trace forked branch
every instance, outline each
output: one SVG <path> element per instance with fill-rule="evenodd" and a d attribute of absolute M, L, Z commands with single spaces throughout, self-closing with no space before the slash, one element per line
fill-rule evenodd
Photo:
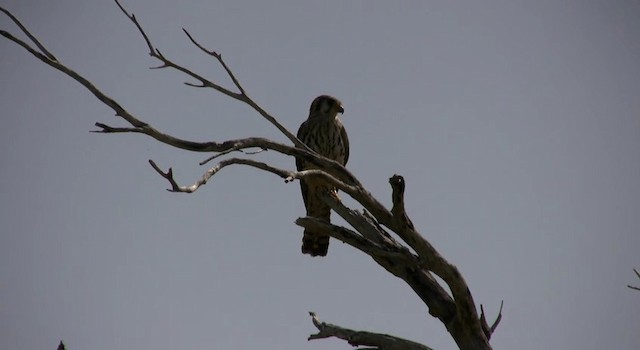
<path fill-rule="evenodd" d="M 490 340 L 493 333 L 497 328 L 502 318 L 503 301 L 501 301 L 500 308 L 495 320 L 491 326 L 488 325 L 485 314 L 484 309 L 482 304 L 480 305 L 481 311 L 481 323 L 483 331 L 488 340 Z"/>
<path fill-rule="evenodd" d="M 218 84 L 213 82 L 185 67 L 175 63 L 160 52 L 154 45 L 133 13 L 129 13 L 120 3 L 119 0 L 114 0 L 123 13 L 132 21 L 145 41 L 149 51 L 150 56 L 159 60 L 163 64 L 155 68 L 173 68 L 198 81 L 199 85 L 188 83 L 184 84 L 195 87 L 211 88 L 225 95 L 249 105 L 272 124 L 281 132 L 296 146 L 309 150 L 307 147 L 265 110 L 249 97 L 242 85 L 222 58 L 222 55 L 213 50 L 209 50 L 195 40 L 187 30 L 183 28 L 184 32 L 192 43 L 205 53 L 215 58 L 222 66 L 239 91 L 240 92 L 234 92 Z"/>
<path fill-rule="evenodd" d="M 172 167 L 165 172 L 152 160 L 148 161 L 155 171 L 164 178 L 171 184 L 171 188 L 166 190 L 172 192 L 189 193 L 193 193 L 200 187 L 208 182 L 210 178 L 226 167 L 232 165 L 244 165 L 256 168 L 277 175 L 285 180 L 285 182 L 290 182 L 296 179 L 315 177 L 319 177 L 328 183 L 330 183 L 346 192 L 350 192 L 357 191 L 356 187 L 346 184 L 333 176 L 323 171 L 314 169 L 299 171 L 291 171 L 275 167 L 268 164 L 250 159 L 240 158 L 230 158 L 219 162 L 204 173 L 201 178 L 191 185 L 187 186 L 180 186 L 174 178 Z"/>

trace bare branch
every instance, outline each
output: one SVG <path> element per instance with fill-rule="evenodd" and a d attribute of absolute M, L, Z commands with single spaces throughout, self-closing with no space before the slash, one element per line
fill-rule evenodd
<path fill-rule="evenodd" d="M 403 197 L 405 188 L 405 182 L 402 176 L 394 175 L 389 181 L 391 185 L 393 194 L 392 193 L 393 206 L 392 210 L 394 231 L 417 253 L 421 261 L 421 266 L 433 272 L 447 283 L 450 289 L 457 306 L 456 310 L 458 315 L 457 321 L 459 324 L 454 325 L 454 330 L 462 332 L 466 332 L 470 331 L 477 335 L 484 335 L 472 295 L 462 275 L 455 266 L 451 264 L 439 254 L 435 248 L 421 235 L 414 228 L 404 209 L 404 201 Z M 448 330 L 453 333 L 453 328 Z"/>
<path fill-rule="evenodd" d="M 633 286 L 631 285 L 626 286 L 631 289 L 638 290 L 640 291 L 640 287 Z M 640 279 L 640 273 L 634 268 L 633 270 L 637 277 Z"/>
<path fill-rule="evenodd" d="M 341 202 L 337 196 L 331 195 L 328 193 L 322 193 L 321 197 L 334 211 L 344 219 L 362 235 L 372 241 L 386 246 L 390 249 L 400 250 L 405 248 L 389 235 L 382 227 L 378 225 L 374 218 L 365 215 L 347 207 Z"/>
<path fill-rule="evenodd" d="M 233 164 L 245 165 L 260 169 L 277 175 L 285 180 L 285 182 L 289 182 L 298 179 L 310 177 L 321 177 L 325 181 L 334 185 L 339 188 L 351 191 L 356 191 L 355 187 L 347 184 L 339 180 L 333 176 L 321 170 L 314 169 L 299 171 L 290 171 L 271 166 L 265 163 L 249 159 L 239 158 L 230 158 L 222 161 L 206 171 L 199 180 L 189 186 L 181 186 L 173 179 L 173 173 L 171 168 L 166 172 L 162 171 L 153 160 L 149 160 L 149 162 L 156 172 L 169 181 L 171 185 L 171 189 L 166 189 L 171 192 L 190 193 L 195 192 L 198 188 L 207 183 L 209 179 L 219 172 L 222 169 Z"/>
<path fill-rule="evenodd" d="M 234 147 L 234 148 L 229 149 L 210 157 L 199 163 L 199 165 L 203 165 L 211 161 L 212 160 L 222 156 L 236 151 L 242 153 L 249 155 L 252 155 L 264 152 L 269 150 L 266 148 L 260 148 L 259 150 L 255 151 L 245 151 L 242 149 L 238 149 Z"/>
<path fill-rule="evenodd" d="M 0 7 L 0 11 L 1 11 L 7 15 L 21 30 L 40 50 L 49 60 L 56 61 L 56 57 L 45 48 L 40 42 L 14 15 L 4 8 Z M 9 38 L 9 37 L 3 34 L 3 36 Z M 3 32 L 10 35 L 9 33 L 2 31 Z"/>
<path fill-rule="evenodd" d="M 406 227 L 414 230 L 414 226 L 409 218 L 405 210 L 404 200 L 405 182 L 403 177 L 399 175 L 395 174 L 388 180 L 392 188 L 392 200 L 393 206 L 391 212 L 393 216 L 397 226 L 402 227 Z"/>
<path fill-rule="evenodd" d="M 28 44 L 5 31 L 0 31 L 0 35 L 1 35 L 21 46 L 43 62 L 48 65 L 66 74 L 81 84 L 98 98 L 103 103 L 114 110 L 116 114 L 124 119 L 134 127 L 142 129 L 148 127 L 148 125 L 131 115 L 114 100 L 95 87 L 91 82 L 76 72 L 57 61 L 53 55 L 41 43 L 37 42 L 37 46 L 47 54 L 43 54 L 37 51 Z M 25 34 L 32 38 L 32 35 L 24 28 Z M 8 11 L 2 9 L 3 12 L 8 13 Z"/>
<path fill-rule="evenodd" d="M 360 185 L 356 178 L 342 165 L 330 159 L 319 156 L 306 150 L 278 143 L 265 138 L 252 137 L 243 139 L 229 140 L 221 142 L 195 142 L 177 138 L 165 133 L 160 132 L 149 125 L 145 123 L 140 127 L 131 128 L 123 127 L 113 127 L 100 123 L 94 125 L 102 129 L 92 132 L 101 133 L 121 133 L 132 132 L 145 134 L 161 142 L 177 148 L 198 152 L 220 152 L 200 163 L 202 165 L 220 156 L 236 151 L 241 151 L 248 148 L 258 148 L 262 150 L 273 150 L 277 152 L 291 156 L 300 157 L 325 169 L 329 172 L 337 176 L 330 175 L 335 181 L 336 185 L 345 191 L 355 192 Z M 354 184 L 347 186 L 347 182 Z"/>
<path fill-rule="evenodd" d="M 502 318 L 502 311 L 504 302 L 502 300 L 501 303 L 499 311 L 495 321 L 494 322 L 491 326 L 488 325 L 482 303 L 480 306 L 481 310 L 481 314 L 480 319 L 483 331 L 488 340 L 490 340 L 491 336 L 499 324 Z"/>
<path fill-rule="evenodd" d="M 155 51 L 148 37 L 137 20 L 134 14 L 129 14 L 126 10 L 120 3 L 118 0 L 114 0 L 117 5 L 120 9 L 136 26 L 143 37 L 145 41 L 150 52 L 154 52 Z"/>
<path fill-rule="evenodd" d="M 95 123 L 94 125 L 98 127 L 102 128 L 102 130 L 92 130 L 89 132 L 96 133 L 130 133 L 128 132 L 135 133 L 145 133 L 141 128 L 119 127 L 112 127 L 102 123 Z"/>
<path fill-rule="evenodd" d="M 201 166 L 215 159 L 233 152 L 235 152 L 246 153 L 241 149 L 239 149 L 235 147 L 224 151 L 223 151 L 208 158 L 199 163 Z"/>
<path fill-rule="evenodd" d="M 387 251 L 384 247 L 362 236 L 355 232 L 344 227 L 338 226 L 313 217 L 306 217 L 302 218 L 298 218 L 295 223 L 303 228 L 315 230 L 322 230 L 322 232 L 326 232 L 332 237 L 357 249 L 370 256 L 374 256 L 381 255 L 386 257 L 403 258 L 400 254 L 391 251 Z"/>
<path fill-rule="evenodd" d="M 237 79 L 234 74 L 227 65 L 222 58 L 221 54 L 217 53 L 212 50 L 208 50 L 198 43 L 185 28 L 182 28 L 184 32 L 193 44 L 195 45 L 205 53 L 217 59 L 218 61 L 223 67 L 231 79 L 242 95 L 247 95 L 244 89 Z"/>
<path fill-rule="evenodd" d="M 247 104 L 259 113 L 262 117 L 266 119 L 288 138 L 295 146 L 303 148 L 310 151 L 310 149 L 282 125 L 272 116 L 250 98 L 235 75 L 224 61 L 221 55 L 212 50 L 205 49 L 201 44 L 197 42 L 189 32 L 183 28 L 183 30 L 192 43 L 205 53 L 214 57 L 223 67 L 240 92 L 236 93 L 224 87 L 205 78 L 189 69 L 175 63 L 162 54 L 153 44 L 134 14 L 130 14 L 117 0 L 115 0 L 122 11 L 135 25 L 147 44 L 150 56 L 157 59 L 163 63 L 158 68 L 172 68 L 181 72 L 200 82 L 200 85 L 186 83 L 190 86 L 211 88 L 227 96 Z"/>
<path fill-rule="evenodd" d="M 456 324 L 456 307 L 450 296 L 428 271 L 420 267 L 418 259 L 403 247 L 399 248 L 389 241 L 364 238 L 374 236 L 374 232 L 359 234 L 345 228 L 315 218 L 305 217 L 296 220 L 296 224 L 310 230 L 320 230 L 327 233 L 334 238 L 352 246 L 370 256 L 382 267 L 395 276 L 405 281 L 428 307 L 431 315 L 441 320 L 447 327 Z M 337 200 L 330 196 L 329 202 Z M 358 230 L 369 230 L 363 226 Z"/>
<path fill-rule="evenodd" d="M 172 186 L 172 189 L 167 189 L 168 191 L 177 192 L 189 192 L 186 190 L 182 191 L 180 190 L 181 188 L 174 179 L 173 176 L 173 171 L 170 167 L 166 173 L 161 170 L 156 164 L 153 160 L 149 160 L 150 165 L 164 178 L 168 180 Z"/>
<path fill-rule="evenodd" d="M 370 332 L 353 330 L 328 323 L 321 322 L 314 312 L 309 312 L 314 325 L 319 331 L 319 333 L 310 335 L 308 340 L 320 339 L 334 337 L 345 340 L 352 346 L 370 346 L 370 349 L 385 350 L 434 350 L 424 345 L 415 342 L 390 335 Z"/>
<path fill-rule="evenodd" d="M 173 68 L 199 81 L 203 87 L 207 87 L 212 88 L 225 95 L 246 103 L 246 98 L 241 94 L 233 92 L 225 88 L 218 84 L 214 83 L 186 68 L 173 62 L 164 56 L 152 43 L 150 38 L 146 33 L 134 14 L 129 12 L 122 6 L 118 0 L 114 0 L 118 5 L 121 10 L 131 21 L 135 25 L 142 36 L 148 48 L 150 56 L 157 59 L 163 63 L 155 69 L 166 68 Z"/>
<path fill-rule="evenodd" d="M 171 189 L 166 189 L 171 192 L 188 193 L 192 193 L 194 192 L 203 185 L 207 183 L 208 180 L 222 169 L 229 165 L 238 164 L 251 166 L 269 172 L 273 173 L 285 179 L 286 182 L 290 177 L 291 179 L 303 176 L 303 175 L 298 174 L 274 167 L 264 163 L 248 159 L 236 158 L 231 158 L 222 161 L 206 171 L 200 179 L 190 186 L 181 186 L 173 179 L 173 173 L 171 168 L 165 173 L 151 160 L 148 161 L 156 171 L 163 177 L 169 181 L 171 185 Z"/>
<path fill-rule="evenodd" d="M 502 318 L 502 313 L 504 302 L 505 301 L 501 301 L 501 305 L 497 316 L 496 319 L 490 328 L 491 334 L 496 330 Z"/>

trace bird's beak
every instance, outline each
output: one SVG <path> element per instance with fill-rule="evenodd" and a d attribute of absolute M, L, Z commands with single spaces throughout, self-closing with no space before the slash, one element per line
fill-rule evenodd
<path fill-rule="evenodd" d="M 341 105 L 338 109 L 338 113 L 343 114 L 344 114 L 344 109 Z"/>

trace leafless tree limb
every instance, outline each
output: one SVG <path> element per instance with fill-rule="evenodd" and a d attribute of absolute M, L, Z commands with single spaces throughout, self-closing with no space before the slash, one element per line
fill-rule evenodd
<path fill-rule="evenodd" d="M 480 305 L 481 313 L 480 320 L 481 318 L 481 325 L 484 333 L 488 340 L 490 340 L 493 333 L 499 324 L 502 318 L 503 301 L 501 301 L 501 303 L 499 311 L 495 321 L 494 322 L 491 326 L 488 325 L 485 314 L 484 309 L 482 304 Z"/>
<path fill-rule="evenodd" d="M 392 240 L 376 238 L 368 238 L 376 235 L 377 227 L 368 225 L 360 218 L 355 217 L 364 215 L 345 207 L 335 196 L 326 195 L 322 197 L 337 213 L 358 230 L 358 233 L 314 218 L 299 218 L 295 223 L 305 228 L 320 230 L 329 234 L 334 238 L 352 246 L 368 255 L 382 267 L 392 274 L 406 282 L 428 307 L 429 313 L 440 320 L 450 332 L 459 331 L 460 323 L 456 321 L 456 305 L 448 293 L 435 279 L 430 271 L 422 267 L 418 257 L 405 247 Z"/>
<path fill-rule="evenodd" d="M 309 312 L 314 326 L 320 331 L 316 334 L 309 335 L 308 340 L 320 339 L 334 337 L 345 340 L 351 345 L 355 347 L 362 346 L 368 346 L 366 349 L 387 350 L 434 350 L 424 345 L 411 341 L 390 335 L 370 332 L 353 330 L 328 323 L 321 322 L 314 312 Z M 359 350 L 363 350 L 366 348 L 359 348 Z"/>
<path fill-rule="evenodd" d="M 256 151 L 245 151 L 241 149 L 232 148 L 227 150 L 210 157 L 199 163 L 199 165 L 203 165 L 214 159 L 218 158 L 227 154 L 234 152 L 238 152 L 243 153 L 248 155 L 252 155 L 260 153 L 269 150 L 266 148 L 262 148 Z"/>
<path fill-rule="evenodd" d="M 456 266 L 449 263 L 417 230 L 406 212 L 404 201 L 405 182 L 403 176 L 395 175 L 389 179 L 392 191 L 392 209 L 390 210 L 367 191 L 356 177 L 339 163 L 321 156 L 312 151 L 248 96 L 245 89 L 219 53 L 206 49 L 187 30 L 182 29 L 190 41 L 204 53 L 215 58 L 229 76 L 238 92 L 230 90 L 170 60 L 156 48 L 136 17 L 122 6 L 119 0 L 114 0 L 120 9 L 136 27 L 146 43 L 150 56 L 162 62 L 157 68 L 171 68 L 181 72 L 200 83 L 187 85 L 212 89 L 250 106 L 282 132 L 294 145 L 290 146 L 262 138 L 253 137 L 219 142 L 197 142 L 181 139 L 159 131 L 129 112 L 116 101 L 109 97 L 84 77 L 62 64 L 9 11 L 0 8 L 34 44 L 35 48 L 4 30 L 0 30 L 0 35 L 19 45 L 44 63 L 62 72 L 81 84 L 128 123 L 131 127 L 114 127 L 101 123 L 96 123 L 97 133 L 137 133 L 144 134 L 170 146 L 190 151 L 216 153 L 201 163 L 202 164 L 235 151 L 242 152 L 247 149 L 273 150 L 281 154 L 304 159 L 316 165 L 317 169 L 301 171 L 288 171 L 252 159 L 238 158 L 224 159 L 209 169 L 191 185 L 181 186 L 175 179 L 171 167 L 165 173 L 153 160 L 149 161 L 154 170 L 169 182 L 171 192 L 192 193 L 198 189 L 220 170 L 231 165 L 247 165 L 276 175 L 287 181 L 309 177 L 319 177 L 354 199 L 365 209 L 361 212 L 346 207 L 337 196 L 327 193 L 322 196 L 324 201 L 353 227 L 355 231 L 310 217 L 300 218 L 295 223 L 306 228 L 322 229 L 333 237 L 350 245 L 368 255 L 382 267 L 408 284 L 428 308 L 428 312 L 442 322 L 461 349 L 491 349 L 488 340 L 500 322 L 502 314 L 502 304 L 496 320 L 492 326 L 488 326 L 482 306 L 480 317 L 468 286 Z M 321 338 L 328 334 L 347 340 L 354 345 L 373 346 L 377 349 L 430 349 L 422 345 L 386 335 L 351 331 L 319 322 L 314 315 L 314 322 L 321 332 L 312 339 Z M 440 277 L 447 285 L 449 292 L 436 281 L 435 276 Z"/>
<path fill-rule="evenodd" d="M 456 324 L 447 330 L 456 338 L 455 332 L 465 332 L 472 329 L 474 334 L 484 334 L 471 293 L 464 279 L 456 267 L 443 258 L 427 240 L 416 231 L 404 209 L 404 197 L 405 183 L 403 178 L 397 174 L 389 179 L 392 190 L 393 209 L 392 207 L 394 231 L 416 252 L 420 259 L 421 266 L 431 271 L 446 282 L 450 289 L 456 304 Z"/>
<path fill-rule="evenodd" d="M 638 290 L 640 291 L 640 287 L 633 286 L 631 285 L 626 286 L 631 289 Z M 640 273 L 637 271 L 639 270 L 633 269 L 634 272 L 639 279 L 640 279 Z"/>
<path fill-rule="evenodd" d="M 222 60 L 222 55 L 212 50 L 208 50 L 198 43 L 188 31 L 183 28 L 184 32 L 192 43 L 205 53 L 215 58 L 222 66 L 240 92 L 238 93 L 232 91 L 219 85 L 184 67 L 175 63 L 162 54 L 152 43 L 150 39 L 133 13 L 130 14 L 120 3 L 119 0 L 114 0 L 121 10 L 135 25 L 145 41 L 149 50 L 149 55 L 154 58 L 158 59 L 163 64 L 157 68 L 172 68 L 181 72 L 200 82 L 199 87 L 206 87 L 211 88 L 227 96 L 247 104 L 257 111 L 260 115 L 271 123 L 281 132 L 297 147 L 303 148 L 309 151 L 312 151 L 299 140 L 273 117 L 248 96 L 245 90 L 226 63 Z M 187 84 L 191 86 L 197 86 L 192 84 Z"/>
<path fill-rule="evenodd" d="M 49 60 L 53 61 L 57 61 L 56 57 L 45 48 L 35 36 L 31 34 L 23 24 L 10 12 L 4 8 L 0 7 L 0 11 L 9 17 L 21 30 L 40 50 Z M 10 39 L 10 34 L 2 30 L 3 36 L 8 37 L 4 34 L 8 34 Z"/>
<path fill-rule="evenodd" d="M 231 79 L 242 95 L 247 95 L 244 89 L 238 80 L 235 75 L 227 65 L 222 58 L 221 54 L 217 53 L 212 50 L 208 50 L 196 41 L 187 30 L 183 28 L 184 33 L 185 33 L 194 45 L 195 45 L 208 55 L 212 56 L 218 60 L 218 61 L 223 67 Z"/>
<path fill-rule="evenodd" d="M 348 191 L 358 191 L 355 187 L 347 184 L 339 180 L 333 176 L 321 170 L 314 169 L 299 171 L 291 171 L 271 166 L 265 163 L 249 159 L 239 158 L 229 158 L 218 163 L 206 171 L 201 178 L 191 185 L 187 186 L 180 186 L 173 177 L 173 171 L 170 167 L 167 172 L 162 171 L 153 160 L 149 160 L 150 164 L 158 174 L 169 181 L 171 185 L 171 189 L 166 189 L 171 192 L 190 193 L 195 192 L 198 188 L 207 183 L 210 178 L 216 174 L 222 169 L 228 166 L 236 164 L 250 166 L 279 176 L 285 180 L 285 182 L 290 182 L 297 179 L 312 177 L 320 177 L 325 181 L 332 184 L 338 188 Z"/>

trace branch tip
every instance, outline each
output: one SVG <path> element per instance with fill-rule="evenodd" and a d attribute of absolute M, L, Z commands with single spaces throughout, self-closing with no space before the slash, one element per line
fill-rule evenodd
<path fill-rule="evenodd" d="M 489 326 L 486 320 L 485 312 L 482 304 L 480 304 L 481 313 L 480 320 L 482 329 L 485 334 L 485 335 L 489 341 L 491 337 L 494 332 L 498 326 L 502 318 L 502 313 L 504 302 L 502 299 L 498 314 L 495 320 L 491 326 Z"/>
<path fill-rule="evenodd" d="M 413 230 L 414 226 L 412 222 L 408 216 L 405 210 L 404 198 L 405 186 L 405 181 L 402 175 L 395 174 L 389 179 L 389 183 L 392 189 L 392 207 L 391 212 L 398 228 L 398 229 L 402 230 L 407 228 Z"/>

